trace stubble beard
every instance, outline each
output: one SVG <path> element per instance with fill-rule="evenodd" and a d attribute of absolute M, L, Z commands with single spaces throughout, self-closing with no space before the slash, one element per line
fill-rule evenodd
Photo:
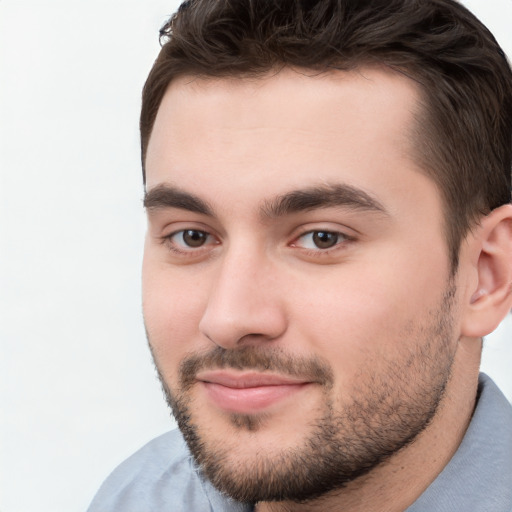
<path fill-rule="evenodd" d="M 209 353 L 187 357 L 180 366 L 178 391 L 169 389 L 155 361 L 167 401 L 192 454 L 204 475 L 217 489 L 238 501 L 248 503 L 277 501 L 308 502 L 336 490 L 366 474 L 412 442 L 431 422 L 441 402 L 449 379 L 455 353 L 451 312 L 455 289 L 453 285 L 447 289 L 439 309 L 430 313 L 424 325 L 404 328 L 404 339 L 415 339 L 415 343 L 403 343 L 411 351 L 401 357 L 373 367 L 371 360 L 359 373 L 350 395 L 350 403 L 337 404 L 333 396 L 333 373 L 327 362 L 316 359 L 299 359 L 275 350 L 270 351 L 254 346 L 246 346 L 232 351 L 217 347 Z M 312 418 L 301 445 L 270 452 L 263 448 L 251 457 L 241 457 L 220 432 L 217 441 L 206 437 L 200 411 L 195 410 L 191 393 L 197 371 L 207 368 L 230 368 L 263 371 L 268 370 L 315 379 L 321 386 L 323 397 L 316 419 Z M 266 426 L 266 417 L 258 415 L 232 414 L 229 420 L 236 431 L 257 433 Z"/>

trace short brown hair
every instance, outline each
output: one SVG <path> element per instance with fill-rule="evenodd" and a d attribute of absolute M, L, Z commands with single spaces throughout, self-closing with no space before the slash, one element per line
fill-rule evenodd
<path fill-rule="evenodd" d="M 474 222 L 493 209 L 510 202 L 512 159 L 512 73 L 504 53 L 490 32 L 464 7 L 453 0 L 191 0 L 183 3 L 161 30 L 162 48 L 144 86 L 140 124 L 143 174 L 148 143 L 160 103 L 170 82 L 177 76 L 190 75 L 209 77 L 262 75 L 273 69 L 289 66 L 321 72 L 334 69 L 349 70 L 366 65 L 383 64 L 418 82 L 423 93 L 421 114 L 417 118 L 415 138 L 416 156 L 422 169 L 437 185 L 444 199 L 447 241 L 453 270 L 457 268 L 460 243 Z"/>

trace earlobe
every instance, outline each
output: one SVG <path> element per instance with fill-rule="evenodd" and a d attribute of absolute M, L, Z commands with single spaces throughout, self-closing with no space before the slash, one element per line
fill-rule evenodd
<path fill-rule="evenodd" d="M 475 261 L 477 277 L 477 283 L 471 291 L 465 309 L 462 326 L 462 334 L 469 337 L 483 337 L 494 330 L 512 307 L 512 205 L 508 204 L 494 210 L 482 220 L 479 226 L 471 236 L 471 242 L 476 253 Z"/>

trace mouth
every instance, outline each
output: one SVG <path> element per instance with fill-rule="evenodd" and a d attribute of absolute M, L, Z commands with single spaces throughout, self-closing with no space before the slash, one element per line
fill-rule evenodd
<path fill-rule="evenodd" d="M 251 372 L 242 372 L 223 370 L 214 370 L 212 371 L 204 371 L 197 374 L 196 379 L 203 388 L 208 399 L 216 406 L 225 412 L 241 414 L 253 414 L 264 411 L 274 405 L 291 398 L 312 384 L 312 382 L 281 375 Z"/>

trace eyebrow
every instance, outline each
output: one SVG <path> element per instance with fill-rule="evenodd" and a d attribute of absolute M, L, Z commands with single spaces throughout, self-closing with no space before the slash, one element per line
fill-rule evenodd
<path fill-rule="evenodd" d="M 274 218 L 305 211 L 333 207 L 345 207 L 360 211 L 376 212 L 388 215 L 388 213 L 382 204 L 376 199 L 363 190 L 346 184 L 333 184 L 292 191 L 269 201 L 266 201 L 261 211 L 265 217 Z"/>
<path fill-rule="evenodd" d="M 209 216 L 213 216 L 213 210 L 205 201 L 194 195 L 174 187 L 162 184 L 157 186 L 149 191 L 145 193 L 143 204 L 146 209 L 151 210 L 157 210 L 167 208 L 177 208 Z"/>
<path fill-rule="evenodd" d="M 381 203 L 363 190 L 346 184 L 332 184 L 291 191 L 264 202 L 261 211 L 262 217 L 271 218 L 276 218 L 300 212 L 332 207 L 345 207 L 360 211 L 378 212 L 387 215 L 389 214 Z M 147 210 L 157 210 L 167 208 L 177 208 L 209 216 L 214 216 L 213 210 L 206 201 L 193 194 L 165 184 L 161 184 L 145 193 L 143 204 Z"/>

